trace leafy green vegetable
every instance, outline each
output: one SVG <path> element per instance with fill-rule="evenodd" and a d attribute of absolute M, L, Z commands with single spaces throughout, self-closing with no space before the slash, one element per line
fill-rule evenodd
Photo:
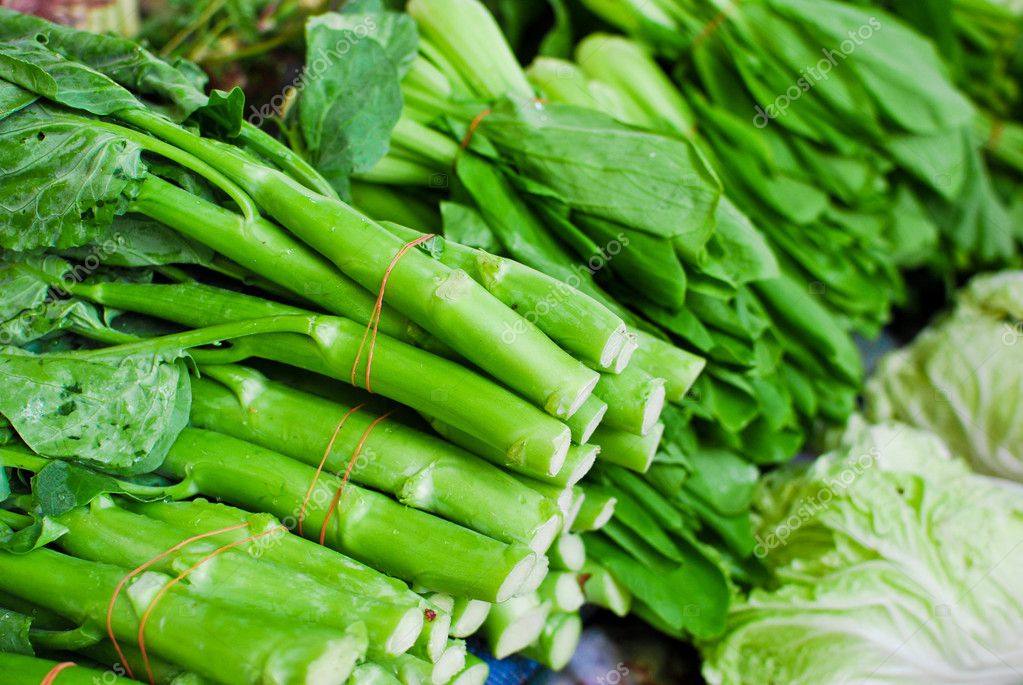
<path fill-rule="evenodd" d="M 0 653 L 9 653 L 31 655 L 35 653 L 29 638 L 32 621 L 30 617 L 5 609 L 0 608 Z"/>
<path fill-rule="evenodd" d="M 1023 271 L 1008 271 L 977 276 L 959 293 L 954 310 L 923 331 L 912 343 L 883 357 L 866 388 L 867 412 L 872 419 L 898 421 L 932 431 L 944 440 L 955 455 L 967 460 L 977 472 L 1023 481 L 1023 407 L 1018 400 L 1023 371 Z"/>
<path fill-rule="evenodd" d="M 812 463 L 768 475 L 757 496 L 759 551 L 772 574 L 769 589 L 757 589 L 732 609 L 723 638 L 702 643 L 705 676 L 710 683 L 728 683 L 921 682 L 936 678 L 951 682 L 1015 682 L 1022 663 L 1016 639 L 1023 625 L 1019 565 L 1023 559 L 1023 493 L 1013 484 L 973 475 L 932 435 L 898 424 L 870 426 L 854 421 L 836 449 Z"/>
<path fill-rule="evenodd" d="M 131 356 L 115 361 L 97 361 L 49 356 L 45 357 L 8 353 L 0 354 L 0 368 L 7 390 L 0 399 L 0 411 L 30 448 L 39 454 L 86 461 L 115 473 L 141 473 L 151 471 L 161 463 L 176 436 L 187 423 L 190 392 L 187 369 L 183 363 L 157 357 Z"/>

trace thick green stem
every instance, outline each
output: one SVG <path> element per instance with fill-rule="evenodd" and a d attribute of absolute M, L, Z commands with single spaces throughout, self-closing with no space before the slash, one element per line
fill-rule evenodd
<path fill-rule="evenodd" d="M 613 491 L 605 487 L 591 484 L 587 484 L 584 489 L 585 497 L 571 529 L 574 532 L 592 531 L 600 529 L 612 518 L 617 502 L 617 498 Z"/>
<path fill-rule="evenodd" d="M 485 662 L 474 655 L 470 653 L 466 655 L 466 666 L 455 678 L 451 680 L 450 685 L 484 685 L 489 677 L 489 667 Z"/>
<path fill-rule="evenodd" d="M 579 583 L 577 574 L 573 572 L 561 571 L 549 573 L 540 586 L 537 592 L 542 600 L 550 603 L 554 611 L 563 612 L 573 612 L 578 610 L 585 602 L 582 590 Z"/>
<path fill-rule="evenodd" d="M 504 542 L 524 544 L 543 554 L 560 526 L 560 514 L 548 500 L 525 487 L 503 471 L 443 441 L 394 421 L 378 423 L 381 415 L 365 407 L 348 416 L 341 429 L 334 435 L 339 419 L 354 409 L 353 405 L 341 404 L 273 382 L 256 372 L 242 367 L 206 367 L 203 373 L 219 382 L 199 379 L 192 383 L 193 401 L 191 413 L 192 424 L 261 445 L 315 467 L 331 448 L 324 467 L 328 472 L 343 473 L 350 462 L 352 481 L 396 496 L 402 503 L 431 512 Z"/>
<path fill-rule="evenodd" d="M 575 414 L 567 419 L 566 424 L 569 428 L 574 442 L 580 444 L 588 442 L 593 433 L 600 424 L 608 409 L 607 403 L 594 394 L 589 397 Z"/>
<path fill-rule="evenodd" d="M 452 610 L 452 622 L 450 630 L 451 636 L 457 638 L 467 638 L 481 628 L 493 604 L 468 598 L 460 597 L 455 599 L 454 606 Z"/>
<path fill-rule="evenodd" d="M 124 508 L 164 522 L 193 536 L 246 523 L 243 528 L 222 533 L 208 539 L 221 544 L 244 541 L 238 548 L 254 558 L 269 561 L 313 578 L 329 586 L 344 588 L 352 593 L 376 598 L 391 604 L 418 606 L 422 604 L 421 598 L 410 590 L 406 584 L 339 553 L 279 528 L 282 522 L 268 514 L 255 514 L 223 504 L 200 500 L 187 502 L 157 503 L 123 502 Z M 293 526 L 295 521 L 290 519 L 285 522 Z M 270 534 L 254 537 L 272 530 Z"/>
<path fill-rule="evenodd" d="M 523 655 L 533 659 L 552 670 L 559 671 L 567 666 L 575 652 L 580 642 L 582 631 L 582 621 L 578 613 L 555 613 L 548 618 L 537 641 L 523 650 Z"/>
<path fill-rule="evenodd" d="M 145 635 L 147 648 L 157 656 L 178 663 L 191 671 L 219 682 L 249 682 L 321 684 L 343 682 L 367 647 L 366 630 L 344 633 L 308 625 L 289 626 L 272 620 L 271 616 L 231 610 L 195 599 L 182 587 L 173 587 L 154 605 Z M 6 591 L 57 612 L 76 623 L 106 626 L 108 602 L 127 572 L 124 568 L 81 560 L 44 548 L 19 556 L 0 551 L 0 572 Z M 140 617 L 169 579 L 161 574 L 145 572 L 126 586 L 112 613 L 111 627 L 119 639 L 133 644 L 137 641 Z"/>
<path fill-rule="evenodd" d="M 531 324 L 513 343 L 503 342 L 503 333 L 520 327 L 521 318 L 459 270 L 451 270 L 420 251 L 412 249 L 394 264 L 405 243 L 347 204 L 314 193 L 279 171 L 260 165 L 226 145 L 197 136 L 161 118 L 138 110 L 120 112 L 123 118 L 212 163 L 247 190 L 260 205 L 280 223 L 335 264 L 343 272 L 372 292 L 380 291 L 385 272 L 389 271 L 385 300 L 466 358 L 556 417 L 569 417 L 592 391 L 597 375 L 567 354 Z"/>
<path fill-rule="evenodd" d="M 548 552 L 551 568 L 556 570 L 577 571 L 581 570 L 586 560 L 585 548 L 581 536 L 576 534 L 569 533 L 560 535 Z"/>
<path fill-rule="evenodd" d="M 259 154 L 268 159 L 308 188 L 325 196 L 339 199 L 336 191 L 326 179 L 311 165 L 297 153 L 270 135 L 247 121 L 243 121 L 237 138 L 250 147 Z"/>
<path fill-rule="evenodd" d="M 657 422 L 665 403 L 665 379 L 652 376 L 634 363 L 618 374 L 602 374 L 594 393 L 607 404 L 608 408 L 600 425 L 642 435 L 649 433 Z"/>
<path fill-rule="evenodd" d="M 412 646 L 423 626 L 423 617 L 417 606 L 390 604 L 349 592 L 344 586 L 328 586 L 311 577 L 272 563 L 257 561 L 242 551 L 230 549 L 202 563 L 200 570 L 189 575 L 189 589 L 196 596 L 211 602 L 226 602 L 241 609 L 277 615 L 299 622 L 305 621 L 343 630 L 356 622 L 365 623 L 371 647 L 389 654 L 401 654 Z M 58 541 L 61 547 L 73 556 L 134 569 L 158 557 L 184 540 L 188 535 L 166 523 L 126 511 L 110 504 L 94 502 L 92 507 L 74 509 L 58 519 L 69 531 Z M 203 539 L 158 560 L 149 568 L 174 576 L 201 561 L 221 545 Z M 289 587 L 288 602 L 280 602 L 281 587 Z"/>
<path fill-rule="evenodd" d="M 633 353 L 634 365 L 656 377 L 665 379 L 666 399 L 671 402 L 681 401 L 706 366 L 706 360 L 675 346 L 670 343 L 638 329 L 630 330 L 637 338 L 638 346 Z"/>
<path fill-rule="evenodd" d="M 444 241 L 440 261 L 450 267 L 463 270 L 506 305 L 514 310 L 526 321 L 535 325 L 562 348 L 578 359 L 606 370 L 611 369 L 624 344 L 627 331 L 624 321 L 601 303 L 565 283 L 517 262 L 449 241 Z M 423 235 L 418 231 L 385 221 L 382 226 L 404 240 L 413 240 Z M 521 329 L 508 329 L 503 338 L 510 341 L 521 334 Z"/>
<path fill-rule="evenodd" d="M 581 576 L 584 592 L 587 602 L 609 610 L 617 616 L 624 616 L 628 614 L 631 608 L 632 596 L 627 587 L 622 583 L 607 569 L 594 561 L 588 559 L 582 570 Z M 599 558 L 605 553 L 622 554 L 618 549 L 598 536 L 583 536 L 586 543 L 588 555 Z"/>
<path fill-rule="evenodd" d="M 203 493 L 252 510 L 265 511 L 281 517 L 303 518 L 303 535 L 317 538 L 323 529 L 325 544 L 387 573 L 436 590 L 494 602 L 514 594 L 536 560 L 535 554 L 525 547 L 507 545 L 434 516 L 405 507 L 384 496 L 323 473 L 317 479 L 315 469 L 261 447 L 217 433 L 186 428 L 168 454 L 161 471 L 178 478 L 189 477 Z M 343 495 L 334 503 L 338 491 Z"/>
<path fill-rule="evenodd" d="M 556 475 L 562 468 L 571 437 L 566 426 L 503 388 L 463 366 L 380 334 L 373 349 L 372 386 L 374 392 L 440 418 L 505 455 L 508 460 L 526 465 L 540 473 Z M 298 313 L 304 311 L 258 298 L 198 284 L 152 285 L 104 283 L 74 286 L 74 294 L 104 305 L 160 317 L 189 326 L 201 326 L 220 321 L 235 321 L 286 313 Z M 349 382 L 357 358 L 360 365 L 355 374 L 356 384 L 365 388 L 368 353 L 363 347 L 365 328 L 347 319 L 328 317 L 305 317 L 322 325 L 329 334 L 316 341 L 300 336 L 262 336 L 239 342 L 229 356 L 234 362 L 250 356 L 260 356 Z"/>
<path fill-rule="evenodd" d="M 261 276 L 332 313 L 364 323 L 370 320 L 374 307 L 374 299 L 369 292 L 340 272 L 329 262 L 307 246 L 265 219 L 250 220 L 153 176 L 149 176 L 143 183 L 131 209 L 150 217 L 207 246 Z M 379 327 L 381 332 L 411 342 L 425 333 L 405 318 L 391 310 L 382 312 Z"/>
<path fill-rule="evenodd" d="M 0 652 L 0 673 L 3 673 L 5 685 L 39 685 L 44 679 L 57 666 L 59 662 L 17 654 Z M 100 683 L 115 685 L 130 685 L 138 681 L 120 677 L 115 674 L 76 665 L 60 672 L 57 682 L 61 685 L 93 685 Z"/>
<path fill-rule="evenodd" d="M 531 593 L 494 605 L 483 627 L 483 632 L 487 638 L 491 650 L 495 657 L 501 659 L 521 650 L 536 640 L 540 635 L 551 610 L 550 604 L 541 601 L 537 593 Z"/>
<path fill-rule="evenodd" d="M 600 425 L 590 440 L 600 446 L 599 461 L 616 464 L 640 473 L 648 471 L 652 463 L 664 431 L 664 423 L 658 423 L 645 435 L 639 435 Z"/>

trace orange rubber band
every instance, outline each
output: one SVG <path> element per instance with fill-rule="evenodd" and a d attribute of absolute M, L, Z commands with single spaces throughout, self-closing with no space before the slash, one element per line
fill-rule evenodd
<path fill-rule="evenodd" d="M 128 573 L 117 585 L 108 605 L 106 621 L 107 633 L 129 677 L 135 677 L 130 665 L 120 647 L 112 627 L 112 618 L 115 604 L 120 592 L 128 581 L 152 565 L 169 555 L 195 541 L 245 527 L 248 523 L 243 523 L 226 528 L 197 535 L 186 539 Z"/>
<path fill-rule="evenodd" d="M 155 685 L 155 679 L 152 672 L 145 643 L 145 628 L 150 617 L 157 604 L 170 589 L 197 569 L 204 563 L 228 550 L 240 545 L 281 530 L 287 530 L 285 526 L 280 525 L 246 538 L 229 543 L 215 550 L 201 559 L 192 566 L 181 573 L 161 588 L 148 605 L 140 620 L 138 635 L 138 646 L 146 669 L 150 684 Z"/>
<path fill-rule="evenodd" d="M 337 425 L 324 452 L 323 456 L 316 470 L 315 475 L 303 501 L 300 511 L 298 521 L 298 532 L 300 536 L 303 535 L 303 525 L 309 501 L 329 455 L 332 450 L 340 431 L 346 420 L 364 406 L 364 402 L 348 410 L 341 419 Z"/>
<path fill-rule="evenodd" d="M 375 427 L 394 413 L 394 409 L 376 418 L 365 430 L 348 464 L 340 485 L 337 490 L 325 516 L 319 537 L 319 544 L 324 545 L 327 528 L 331 517 L 340 501 L 344 487 L 348 481 L 354 465 L 370 434 Z"/>
<path fill-rule="evenodd" d="M 469 144 L 472 136 L 483 119 L 487 116 L 492 113 L 492 109 L 486 108 L 477 114 L 472 121 L 467 131 L 460 144 L 460 149 L 465 150 Z"/>
<path fill-rule="evenodd" d="M 373 311 L 369 320 L 351 371 L 351 385 L 356 385 L 356 372 L 368 336 L 372 328 L 372 336 L 367 357 L 365 387 L 368 392 L 372 393 L 370 378 L 373 356 L 386 286 L 392 271 L 403 256 L 414 247 L 434 237 L 435 234 L 426 234 L 414 240 L 405 243 L 398 251 L 385 271 L 380 287 Z"/>
<path fill-rule="evenodd" d="M 75 662 L 62 662 L 54 666 L 44 677 L 40 684 L 41 685 L 52 685 L 55 681 L 60 672 L 77 665 Z"/>
<path fill-rule="evenodd" d="M 730 11 L 734 8 L 738 1 L 737 0 L 724 8 L 715 15 L 701 30 L 692 43 L 693 48 L 697 48 L 713 34 L 728 17 Z"/>

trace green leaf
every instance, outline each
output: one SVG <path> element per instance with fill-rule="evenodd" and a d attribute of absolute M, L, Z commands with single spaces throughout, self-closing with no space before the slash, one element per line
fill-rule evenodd
<path fill-rule="evenodd" d="M 400 78 L 405 76 L 417 56 L 418 46 L 418 32 L 415 22 L 408 14 L 385 11 L 381 2 L 349 2 L 344 5 L 340 14 L 328 13 L 320 15 L 310 21 L 324 21 L 335 29 L 345 29 L 372 39 L 383 47 L 397 70 Z"/>
<path fill-rule="evenodd" d="M 4 80 L 0 80 L 0 120 L 32 104 L 38 99 L 37 95 L 17 85 Z"/>
<path fill-rule="evenodd" d="M 440 205 L 444 237 L 460 244 L 481 249 L 493 253 L 501 249 L 494 234 L 481 214 L 473 208 L 466 205 L 454 202 L 442 201 Z"/>
<path fill-rule="evenodd" d="M 115 361 L 92 361 L 57 355 L 40 356 L 0 354 L 0 373 L 5 379 L 5 391 L 0 398 L 0 411 L 32 450 L 43 455 L 87 462 L 112 473 L 132 474 L 152 471 L 161 464 L 170 445 L 187 423 L 190 400 L 190 386 L 185 365 L 149 356 L 130 357 Z"/>
<path fill-rule="evenodd" d="M 89 245 L 60 251 L 60 255 L 80 261 L 92 256 L 107 265 L 125 267 L 141 267 L 180 264 L 210 265 L 214 256 L 214 251 L 206 246 L 190 239 L 159 222 L 139 214 L 127 214 L 115 217 L 109 229 L 99 236 Z"/>
<path fill-rule="evenodd" d="M 33 656 L 35 653 L 29 638 L 32 619 L 28 616 L 5 609 L 0 609 L 0 653 L 9 653 Z"/>
<path fill-rule="evenodd" d="M 129 92 L 104 75 L 79 62 L 69 60 L 45 46 L 45 39 L 16 39 L 0 43 L 0 77 L 56 102 L 97 115 L 108 115 L 118 111 L 143 108 L 142 104 Z"/>
<path fill-rule="evenodd" d="M 50 462 L 32 478 L 32 500 L 38 512 L 45 516 L 56 517 L 77 507 L 87 505 L 100 495 L 109 494 L 120 494 L 125 491 L 120 482 L 116 479 L 76 464 L 58 460 Z"/>
<path fill-rule="evenodd" d="M 7 468 L 0 468 L 0 502 L 2 502 L 10 496 L 11 492 L 9 477 Z M 9 423 L 4 418 L 0 423 L 0 445 L 7 444 L 13 435 L 10 431 Z"/>
<path fill-rule="evenodd" d="M 476 130 L 497 147 L 520 175 L 547 186 L 574 209 L 665 238 L 702 230 L 711 221 L 720 192 L 720 184 L 701 154 L 690 143 L 634 130 L 603 114 L 570 105 L 524 103 L 516 105 L 505 103 L 481 120 Z"/>
<path fill-rule="evenodd" d="M 140 155 L 140 148 L 116 135 L 89 125 L 89 120 L 52 107 L 36 104 L 6 119 L 0 127 L 0 164 L 5 170 L 0 179 L 0 247 L 17 250 L 29 250 L 45 247 L 65 248 L 91 242 L 109 226 L 114 216 L 124 211 L 128 202 L 136 193 L 146 171 Z"/>
<path fill-rule="evenodd" d="M 402 98 L 397 69 L 381 44 L 346 28 L 335 28 L 332 14 L 310 20 L 306 27 L 307 61 L 299 107 L 299 122 L 311 163 L 340 191 L 346 189 L 348 176 L 355 172 L 369 169 L 387 152 L 391 131 L 401 112 Z"/>
<path fill-rule="evenodd" d="M 45 546 L 61 537 L 68 532 L 67 528 L 50 518 L 44 517 L 35 520 L 28 526 L 16 532 L 9 532 L 5 534 L 0 534 L 0 550 L 16 554 L 25 554 Z"/>

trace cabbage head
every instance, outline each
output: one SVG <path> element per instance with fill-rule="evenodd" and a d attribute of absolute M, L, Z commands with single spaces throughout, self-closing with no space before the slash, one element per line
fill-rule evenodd
<path fill-rule="evenodd" d="M 1023 683 L 1023 488 L 1014 483 L 975 474 L 933 435 L 899 424 L 869 426 L 854 418 L 839 447 L 810 464 L 783 469 L 764 477 L 756 498 L 758 553 L 768 568 L 771 582 L 732 607 L 726 631 L 719 640 L 700 645 L 704 658 L 704 675 L 711 685 L 966 685 L 1006 685 Z"/>
<path fill-rule="evenodd" d="M 1023 311 L 1023 271 L 1009 271 L 975 277 L 960 293 L 954 311 L 921 333 L 911 344 L 884 357 L 866 387 L 867 416 L 876 421 L 893 420 L 932 430 L 946 442 L 956 456 L 967 459 L 978 472 L 1023 482 Z"/>

